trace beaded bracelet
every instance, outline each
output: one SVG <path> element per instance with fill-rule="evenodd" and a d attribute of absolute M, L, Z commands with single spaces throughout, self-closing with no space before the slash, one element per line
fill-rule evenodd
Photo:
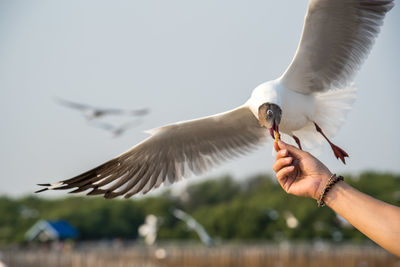
<path fill-rule="evenodd" d="M 323 191 L 320 195 L 318 200 L 317 201 L 318 207 L 322 207 L 325 206 L 324 199 L 326 195 L 330 190 L 337 182 L 342 181 L 344 180 L 343 176 L 336 176 L 336 174 L 333 174 L 329 179 L 329 180 Z"/>

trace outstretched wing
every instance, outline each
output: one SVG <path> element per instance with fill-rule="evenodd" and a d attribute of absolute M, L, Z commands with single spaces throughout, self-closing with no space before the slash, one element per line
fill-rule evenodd
<path fill-rule="evenodd" d="M 267 130 L 259 125 L 258 121 L 248 107 L 243 106 L 234 110 L 209 117 L 165 126 L 151 131 L 152 136 L 140 143 L 121 155 L 89 171 L 70 179 L 53 184 L 41 184 L 47 187 L 36 192 L 40 192 L 49 189 L 66 189 L 77 188 L 71 194 L 91 189 L 88 195 L 96 195 L 101 194 L 108 198 L 123 195 L 127 198 L 139 192 L 146 193 L 150 190 L 158 187 L 164 182 L 173 183 L 182 177 L 186 177 L 192 173 L 199 174 L 220 162 L 246 152 L 268 138 Z"/>
<path fill-rule="evenodd" d="M 94 108 L 98 111 L 104 114 L 113 115 L 118 115 L 137 116 L 144 116 L 148 114 L 149 113 L 149 109 L 146 108 L 134 110 L 129 110 L 114 108 Z"/>
<path fill-rule="evenodd" d="M 295 57 L 281 79 L 286 87 L 301 93 L 311 93 L 325 91 L 332 88 L 344 88 L 352 79 L 371 49 L 382 25 L 385 15 L 394 5 L 393 0 L 311 0 L 308 9 L 305 19 L 302 36 Z"/>
<path fill-rule="evenodd" d="M 80 110 L 82 111 L 85 110 L 89 110 L 94 108 L 88 105 L 75 102 L 67 100 L 60 98 L 56 98 L 56 101 L 60 104 L 67 107 Z"/>

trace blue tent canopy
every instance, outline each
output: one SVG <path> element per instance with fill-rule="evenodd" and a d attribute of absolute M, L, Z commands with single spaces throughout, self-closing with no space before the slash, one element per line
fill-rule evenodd
<path fill-rule="evenodd" d="M 25 235 L 26 239 L 30 241 L 38 238 L 38 239 L 43 241 L 52 240 L 60 240 L 64 239 L 75 238 L 78 236 L 78 232 L 76 228 L 75 228 L 70 224 L 66 221 L 62 220 L 53 221 L 45 220 L 40 220 L 27 231 Z"/>
<path fill-rule="evenodd" d="M 77 237 L 78 233 L 78 231 L 66 221 L 60 220 L 58 221 L 48 221 L 48 222 L 52 228 L 53 227 L 58 234 L 58 236 L 60 239 L 71 238 Z"/>

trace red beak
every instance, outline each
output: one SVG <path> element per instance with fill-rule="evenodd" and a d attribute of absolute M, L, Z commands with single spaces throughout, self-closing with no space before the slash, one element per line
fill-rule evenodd
<path fill-rule="evenodd" d="M 270 128 L 269 130 L 270 134 L 273 139 L 276 138 L 274 136 L 274 132 L 273 128 Z"/>
<path fill-rule="evenodd" d="M 274 122 L 272 128 L 269 129 L 270 135 L 271 135 L 273 139 L 275 139 L 275 135 L 274 132 L 278 132 L 279 134 L 279 129 L 278 125 L 274 119 Z"/>
<path fill-rule="evenodd" d="M 274 131 L 275 131 L 279 133 L 279 129 L 278 125 L 274 119 L 274 124 L 273 125 Z"/>

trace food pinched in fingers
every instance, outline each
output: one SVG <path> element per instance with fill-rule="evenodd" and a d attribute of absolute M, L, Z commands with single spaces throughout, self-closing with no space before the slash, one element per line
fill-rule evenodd
<path fill-rule="evenodd" d="M 274 134 L 274 147 L 277 153 L 279 150 L 279 148 L 278 141 L 281 140 L 279 131 L 275 131 Z"/>
<path fill-rule="evenodd" d="M 277 142 L 282 138 L 280 138 L 280 134 L 277 130 L 275 133 L 275 137 L 274 142 L 278 143 Z"/>

